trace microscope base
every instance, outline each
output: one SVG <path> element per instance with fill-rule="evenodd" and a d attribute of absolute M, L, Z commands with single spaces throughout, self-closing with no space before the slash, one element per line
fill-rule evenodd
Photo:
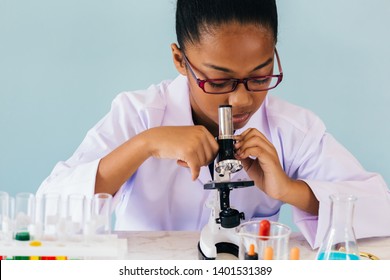
<path fill-rule="evenodd" d="M 215 244 L 217 254 L 219 254 L 224 253 L 232 255 L 238 258 L 239 248 L 236 244 L 225 242 L 222 242 Z M 198 242 L 198 256 L 199 260 L 214 260 L 217 258 L 215 257 L 207 257 L 202 251 L 200 244 L 200 242 Z"/>
<path fill-rule="evenodd" d="M 222 253 L 226 253 L 234 256 L 238 258 L 238 250 L 239 236 L 237 235 L 236 228 L 223 228 L 216 224 L 210 224 L 206 225 L 201 231 L 200 240 L 198 244 L 198 253 L 199 259 L 204 260 L 214 260 L 217 258 L 217 254 Z"/>

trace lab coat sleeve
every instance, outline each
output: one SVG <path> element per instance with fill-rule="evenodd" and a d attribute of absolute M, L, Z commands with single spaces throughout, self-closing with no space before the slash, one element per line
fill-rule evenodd
<path fill-rule="evenodd" d="M 354 215 L 354 228 L 357 239 L 366 237 L 385 236 L 390 236 L 390 220 L 383 217 L 390 217 L 390 194 L 389 189 L 381 176 L 378 174 L 366 171 L 352 154 L 344 147 L 335 140 L 330 134 L 326 133 L 324 125 L 318 120 L 316 126 L 308 133 L 299 149 L 298 154 L 294 163 L 295 167 L 295 177 L 304 181 L 309 185 L 319 202 L 319 216 L 314 216 L 293 207 L 293 217 L 296 224 L 312 247 L 316 248 L 320 246 L 330 222 L 330 213 L 331 207 L 329 195 L 337 193 L 346 193 L 351 194 L 357 197 Z"/>
<path fill-rule="evenodd" d="M 82 194 L 87 198 L 91 199 L 94 193 L 96 173 L 100 159 L 95 159 L 88 162 L 83 163 L 75 166 L 71 166 L 68 162 L 59 162 L 55 167 L 49 177 L 44 180 L 38 189 L 37 196 L 41 196 L 47 193 L 59 193 L 64 198 L 72 194 Z"/>
<path fill-rule="evenodd" d="M 124 94 L 120 94 L 113 100 L 110 112 L 96 124 L 93 128 L 89 130 L 83 141 L 74 153 L 68 160 L 57 163 L 51 173 L 42 183 L 38 189 L 37 196 L 43 195 L 44 193 L 53 192 L 59 193 L 64 198 L 73 193 L 83 194 L 88 198 L 92 198 L 94 193 L 96 174 L 101 158 L 109 153 L 134 135 L 137 127 L 141 130 L 142 125 L 139 120 L 138 116 L 132 116 L 130 112 L 135 112 L 130 110 L 125 110 L 125 106 L 130 107 Z M 122 188 L 115 194 L 113 201 L 113 207 L 116 203 L 121 196 Z"/>

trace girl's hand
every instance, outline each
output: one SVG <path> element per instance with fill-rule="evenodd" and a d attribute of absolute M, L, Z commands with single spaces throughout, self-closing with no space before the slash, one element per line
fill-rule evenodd
<path fill-rule="evenodd" d="M 272 143 L 268 141 L 264 135 L 256 129 L 250 128 L 245 131 L 240 135 L 236 136 L 236 142 L 235 146 L 236 150 L 236 158 L 242 161 L 244 169 L 245 169 L 249 176 L 259 188 L 272 198 L 280 200 L 286 195 L 289 189 L 289 186 L 292 180 L 286 175 L 280 164 L 277 152 Z"/>
<path fill-rule="evenodd" d="M 201 167 L 207 165 L 215 159 L 218 151 L 218 143 L 208 130 L 203 126 L 166 126 L 164 127 L 158 127 L 150 129 L 142 133 L 145 141 L 148 141 L 149 155 L 158 158 L 176 159 L 178 164 L 182 166 L 191 168 L 192 179 L 195 180 L 199 175 Z"/>

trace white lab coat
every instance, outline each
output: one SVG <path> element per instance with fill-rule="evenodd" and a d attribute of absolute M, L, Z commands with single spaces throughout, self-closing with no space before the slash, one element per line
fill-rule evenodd
<path fill-rule="evenodd" d="M 275 146 L 282 166 L 287 175 L 294 179 L 301 179 L 307 182 L 320 202 L 319 216 L 314 216 L 293 207 L 294 221 L 313 248 L 320 246 L 329 222 L 330 206 L 329 195 L 337 192 L 350 193 L 357 196 L 354 217 L 354 225 L 357 238 L 390 235 L 390 197 L 389 190 L 380 175 L 365 171 L 355 158 L 329 134 L 321 120 L 311 112 L 288 103 L 270 95 L 244 128 L 235 132 L 239 134 L 249 127 L 254 127 L 263 133 Z M 37 195 L 47 192 L 59 192 L 64 196 L 74 193 L 82 193 L 89 197 L 93 196 L 96 173 L 100 159 L 130 138 L 147 129 L 158 126 L 178 126 L 193 125 L 189 96 L 188 82 L 186 77 L 180 76 L 172 81 L 165 81 L 146 90 L 120 93 L 113 101 L 111 111 L 90 130 L 81 144 L 70 159 L 57 164 L 51 174 L 40 186 Z M 202 167 L 199 178 L 195 181 L 191 181 L 190 169 L 178 166 L 175 160 L 148 158 L 137 171 L 120 189 L 114 197 L 116 217 L 115 230 L 201 230 L 209 218 L 210 210 L 204 205 L 213 191 L 203 190 L 203 185 L 212 180 L 208 166 Z M 230 196 L 232 207 L 245 213 L 246 219 L 259 218 L 277 220 L 282 203 L 269 197 L 256 187 L 233 189 Z M 244 170 L 232 175 L 232 179 L 248 178 Z"/>

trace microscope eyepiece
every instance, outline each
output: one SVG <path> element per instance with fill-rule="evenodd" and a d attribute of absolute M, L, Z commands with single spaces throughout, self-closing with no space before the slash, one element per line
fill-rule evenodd
<path fill-rule="evenodd" d="M 219 118 L 219 137 L 222 138 L 232 137 L 234 133 L 234 131 L 232 119 L 232 106 L 230 105 L 220 105 L 219 108 L 218 112 Z"/>

